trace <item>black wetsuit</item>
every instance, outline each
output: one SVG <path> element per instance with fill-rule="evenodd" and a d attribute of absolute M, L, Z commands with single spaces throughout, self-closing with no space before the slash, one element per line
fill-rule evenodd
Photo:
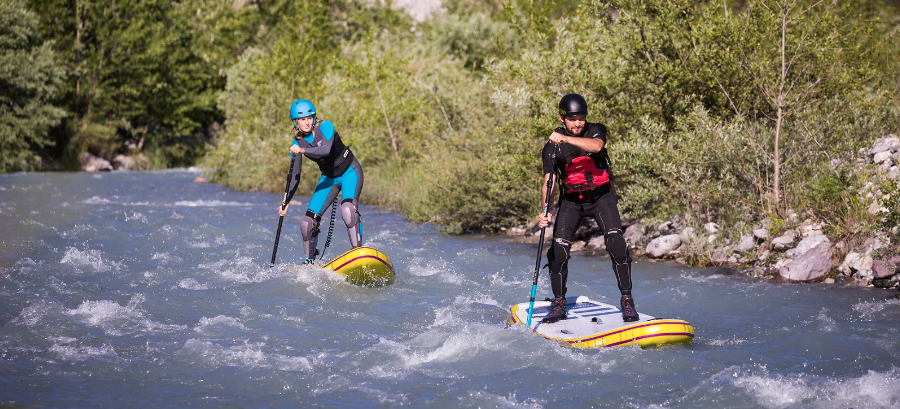
<path fill-rule="evenodd" d="M 570 144 L 564 143 L 558 145 L 548 142 L 544 147 L 542 153 L 544 175 L 551 174 L 556 176 L 556 185 L 560 191 L 559 208 L 553 232 L 553 242 L 547 254 L 549 263 L 550 279 L 554 297 L 564 297 L 566 293 L 566 285 L 571 244 L 575 233 L 583 217 L 592 217 L 596 220 L 604 235 L 607 249 L 611 257 L 619 288 L 623 295 L 630 295 L 632 288 L 630 265 L 631 260 L 621 226 L 621 220 L 617 205 L 617 197 L 613 183 L 608 156 L 605 145 L 607 138 L 607 131 L 604 125 L 597 123 L 587 123 L 581 137 L 600 139 L 604 141 L 604 147 L 600 152 L 590 153 Z M 577 190 L 572 189 L 572 185 L 566 185 L 567 175 L 566 167 L 576 159 L 588 157 L 596 169 L 606 172 L 608 183 L 586 186 L 579 186 Z M 565 128 L 557 128 L 556 132 L 572 136 Z"/>

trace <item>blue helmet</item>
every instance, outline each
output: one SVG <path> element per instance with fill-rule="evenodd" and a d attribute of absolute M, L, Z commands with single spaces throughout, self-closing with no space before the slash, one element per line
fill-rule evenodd
<path fill-rule="evenodd" d="M 295 121 L 296 119 L 311 116 L 315 116 L 316 112 L 314 105 L 309 100 L 301 99 L 295 101 L 291 106 L 290 110 L 291 120 Z"/>

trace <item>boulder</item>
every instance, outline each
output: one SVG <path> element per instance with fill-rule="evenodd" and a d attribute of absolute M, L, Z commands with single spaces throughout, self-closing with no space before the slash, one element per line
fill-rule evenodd
<path fill-rule="evenodd" d="M 850 268 L 851 264 L 855 262 L 860 256 L 860 254 L 854 251 L 850 251 L 845 257 L 842 263 L 839 268 L 839 271 L 843 273 L 850 273 Z"/>
<path fill-rule="evenodd" d="M 900 175 L 900 169 L 898 169 L 898 166 L 893 166 L 885 177 L 890 180 L 896 181 Z"/>
<path fill-rule="evenodd" d="M 716 247 L 711 254 L 710 261 L 717 264 L 725 264 L 728 260 L 729 248 L 725 247 Z"/>
<path fill-rule="evenodd" d="M 877 259 L 873 261 L 873 270 L 875 274 L 875 278 L 879 278 L 878 279 L 890 277 L 896 274 L 898 265 L 900 265 L 900 255 L 893 255 L 889 260 L 885 260 Z"/>
<path fill-rule="evenodd" d="M 743 254 L 751 251 L 756 248 L 756 243 L 752 235 L 743 235 L 738 245 L 733 249 L 735 252 Z"/>
<path fill-rule="evenodd" d="M 706 233 L 713 234 L 713 235 L 718 234 L 720 230 L 720 226 L 718 224 L 711 222 L 704 224 L 703 228 Z"/>
<path fill-rule="evenodd" d="M 757 229 L 753 230 L 753 235 L 757 242 L 761 243 L 765 241 L 768 237 L 769 234 L 768 229 L 762 228 Z"/>
<path fill-rule="evenodd" d="M 696 240 L 697 236 L 696 235 L 695 229 L 692 227 L 687 227 L 682 231 L 680 235 L 681 235 L 683 241 L 689 241 Z"/>
<path fill-rule="evenodd" d="M 110 162 L 102 158 L 93 155 L 88 152 L 84 152 L 80 157 L 81 170 L 89 172 L 106 171 L 112 171 L 113 167 Z"/>
<path fill-rule="evenodd" d="M 828 238 L 824 235 L 820 234 L 812 235 L 807 237 L 800 241 L 794 251 L 793 256 L 795 258 L 803 256 L 807 251 L 823 243 L 828 243 L 830 248 L 830 242 Z"/>
<path fill-rule="evenodd" d="M 633 248 L 638 246 L 644 238 L 644 227 L 639 223 L 635 223 L 627 228 L 624 233 L 624 237 L 629 246 Z"/>
<path fill-rule="evenodd" d="M 574 241 L 571 246 L 570 251 L 575 252 L 581 251 L 585 250 L 586 245 L 586 241 Z"/>
<path fill-rule="evenodd" d="M 113 163 L 116 169 L 123 169 L 130 170 L 135 167 L 135 162 L 134 158 L 120 154 L 113 159 Z"/>
<path fill-rule="evenodd" d="M 818 223 L 805 223 L 800 229 L 802 237 L 807 237 L 813 235 L 818 235 L 823 234 L 822 225 Z"/>
<path fill-rule="evenodd" d="M 645 251 L 648 256 L 655 258 L 660 258 L 678 249 L 682 243 L 682 239 L 680 235 L 676 234 L 670 234 L 653 239 L 647 246 Z"/>
<path fill-rule="evenodd" d="M 775 250 L 784 250 L 788 249 L 792 247 L 795 239 L 795 234 L 794 230 L 787 230 L 783 235 L 773 239 L 772 243 Z"/>
<path fill-rule="evenodd" d="M 877 164 L 881 164 L 886 162 L 892 164 L 892 153 L 888 151 L 883 151 L 878 153 L 873 156 L 873 163 Z"/>
<path fill-rule="evenodd" d="M 674 223 L 671 221 L 666 221 L 657 226 L 657 229 L 656 229 L 659 233 L 663 235 L 667 235 L 671 233 L 675 230 Z"/>
<path fill-rule="evenodd" d="M 778 281 L 792 283 L 817 281 L 823 278 L 828 272 L 831 267 L 831 246 L 829 242 L 825 241 L 819 243 L 806 251 L 801 255 L 782 266 L 778 270 Z"/>
<path fill-rule="evenodd" d="M 876 155 L 883 152 L 898 152 L 898 146 L 900 146 L 900 138 L 893 135 L 888 135 L 883 138 L 880 138 L 876 144 L 869 152 L 870 155 Z"/>
<path fill-rule="evenodd" d="M 850 268 L 858 272 L 870 272 L 873 268 L 874 261 L 872 257 L 868 255 L 863 255 L 858 257 L 854 262 L 850 264 Z"/>
<path fill-rule="evenodd" d="M 585 247 L 586 255 L 600 255 L 601 252 L 605 251 L 605 238 L 601 235 L 597 235 L 599 236 L 592 237 L 587 243 Z"/>

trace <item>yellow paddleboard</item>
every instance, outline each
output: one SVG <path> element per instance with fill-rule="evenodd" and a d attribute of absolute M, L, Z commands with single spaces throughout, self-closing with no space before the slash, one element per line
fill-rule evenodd
<path fill-rule="evenodd" d="M 534 305 L 531 326 L 531 330 L 545 338 L 576 348 L 592 348 L 635 345 L 645 347 L 667 344 L 686 344 L 691 342 L 694 336 L 693 326 L 686 321 L 675 319 L 661 319 L 639 313 L 639 320 L 634 322 L 623 322 L 620 308 L 607 304 L 593 301 L 584 296 L 567 297 L 567 319 L 548 324 L 542 323 L 541 319 L 549 313 L 550 301 L 536 301 Z M 529 303 L 525 302 L 511 307 L 509 321 L 510 325 L 519 325 L 526 326 Z"/>
<path fill-rule="evenodd" d="M 395 272 L 393 264 L 385 254 L 371 247 L 356 247 L 338 256 L 321 268 L 333 271 L 341 275 L 345 276 L 346 281 L 357 285 L 374 286 L 379 286 L 391 284 L 394 280 L 395 276 Z"/>

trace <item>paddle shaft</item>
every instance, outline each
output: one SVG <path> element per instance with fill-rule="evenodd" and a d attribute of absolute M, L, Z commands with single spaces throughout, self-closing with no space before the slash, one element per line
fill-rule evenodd
<path fill-rule="evenodd" d="M 287 205 L 287 199 L 289 192 L 290 187 L 292 180 L 293 169 L 295 164 L 295 159 L 297 155 L 292 155 L 289 171 L 286 178 L 286 185 L 283 199 L 281 209 L 284 210 Z M 280 216 L 273 250 L 271 259 L 270 264 L 270 268 L 274 267 L 275 263 L 278 246 L 283 223 L 284 216 Z"/>
<path fill-rule="evenodd" d="M 535 299 L 540 267 L 546 228 L 546 226 L 541 228 L 539 243 L 539 250 L 537 256 L 534 273 L 529 305 L 527 321 L 527 326 L 530 328 L 533 312 L 533 307 Z M 547 190 L 542 211 L 542 214 L 545 218 L 548 214 L 549 204 L 551 198 L 553 187 L 553 173 L 551 173 L 547 182 Z"/>

